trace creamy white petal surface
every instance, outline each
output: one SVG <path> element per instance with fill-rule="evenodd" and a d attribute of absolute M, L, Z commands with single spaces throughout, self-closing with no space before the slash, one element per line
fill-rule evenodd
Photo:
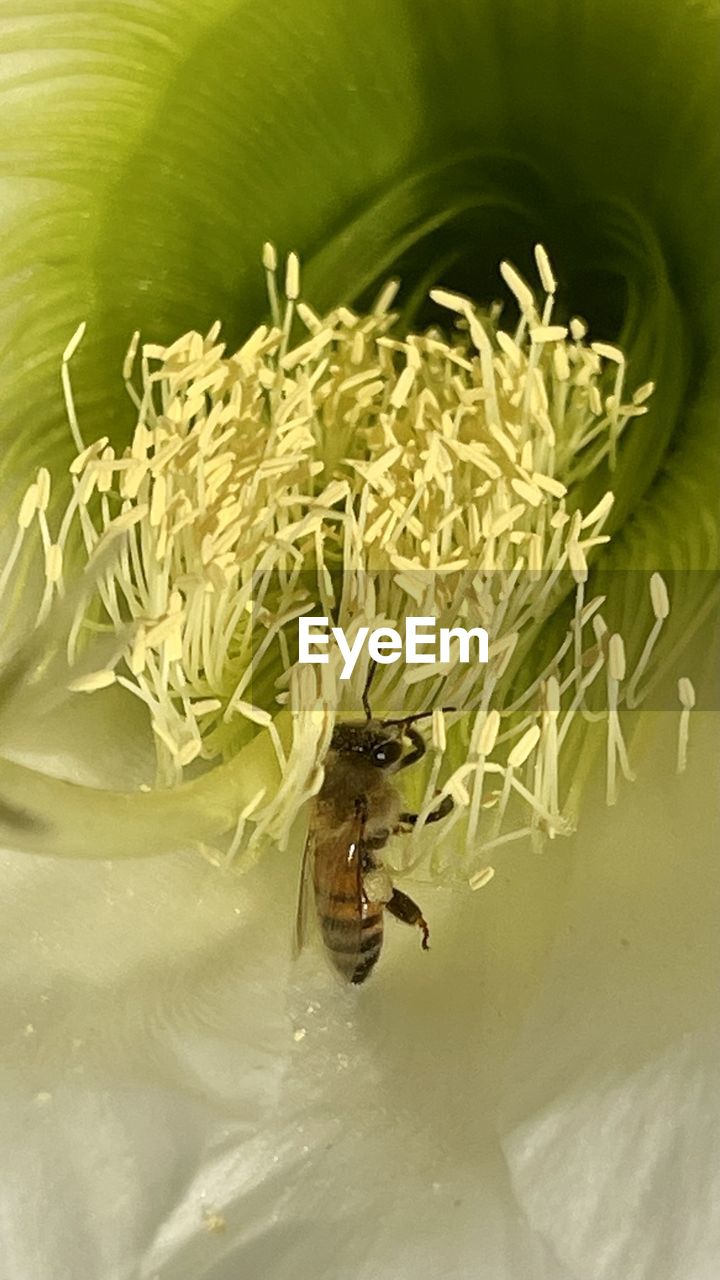
<path fill-rule="evenodd" d="M 718 716 L 711 711 L 694 724 L 695 769 L 680 779 L 659 773 L 672 738 L 669 716 L 656 712 L 649 721 L 657 740 L 643 772 L 647 780 L 614 811 L 595 812 L 575 850 L 578 861 L 575 891 L 540 991 L 508 1065 L 501 1129 L 514 1187 L 531 1223 L 540 1230 L 566 1265 L 589 1280 L 713 1280 L 720 1255 L 720 1090 L 717 1067 L 720 1051 L 719 942 L 720 882 L 717 854 L 720 843 L 717 764 Z M 650 781 L 652 762 L 659 771 Z"/>
<path fill-rule="evenodd" d="M 693 741 L 692 773 L 676 780 L 669 771 L 672 734 L 668 718 L 649 765 L 668 767 L 662 780 L 640 781 L 613 813 L 593 805 L 578 839 L 555 844 L 548 855 L 508 853 L 489 889 L 457 899 L 428 887 L 417 892 L 433 925 L 433 951 L 423 956 L 411 931 L 388 922 L 387 955 L 363 991 L 340 988 L 312 949 L 294 966 L 288 957 L 297 865 L 292 855 L 268 858 L 243 878 L 227 878 L 190 854 L 113 866 L 6 855 L 3 860 L 2 1135 L 6 1280 L 48 1280 L 85 1275 L 101 1280 L 266 1277 L 418 1277 L 488 1275 L 494 1280 L 631 1280 L 710 1280 L 717 1251 L 712 1239 L 718 1103 L 710 1038 L 716 1020 L 715 960 L 717 803 L 700 760 L 710 761 L 717 730 L 711 718 Z"/>
<path fill-rule="evenodd" d="M 292 868 L 268 863 L 232 885 L 195 861 L 177 858 L 119 867 L 7 860 L 5 874 L 10 964 L 3 1007 L 5 1054 L 3 1105 L 6 1264 L 8 1280 L 65 1276 L 232 1276 L 240 1264 L 247 1275 L 306 1276 L 436 1274 L 451 1244 L 460 1276 L 478 1251 L 493 1259 L 495 1275 L 559 1274 L 517 1211 L 485 1102 L 490 1083 L 482 1008 L 484 985 L 478 958 L 464 965 L 450 911 L 434 909 L 438 955 L 426 958 L 398 926 L 377 983 L 361 995 L 340 989 L 313 956 L 290 974 L 286 946 L 292 910 Z M 214 1233 L 206 1213 L 222 1216 L 226 1229 Z"/>

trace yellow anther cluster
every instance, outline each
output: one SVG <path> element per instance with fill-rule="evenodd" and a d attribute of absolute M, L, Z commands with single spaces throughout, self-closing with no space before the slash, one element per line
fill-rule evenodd
<path fill-rule="evenodd" d="M 119 454 L 104 437 L 85 447 L 75 415 L 67 367 L 80 334 L 69 344 L 63 371 L 69 419 L 79 452 L 70 466 L 71 496 L 54 536 L 48 519 L 50 476 L 42 470 L 22 501 L 15 540 L 0 580 L 1 594 L 34 527 L 39 531 L 46 569 L 40 621 L 63 592 L 64 565 L 80 558 L 97 566 L 94 591 L 79 604 L 67 642 L 71 665 L 83 654 L 84 667 L 70 687 L 88 692 L 117 681 L 147 705 L 157 747 L 159 781 L 172 785 L 194 761 L 225 757 L 260 729 L 270 732 L 283 768 L 282 792 L 240 816 L 257 830 L 284 834 L 313 786 L 340 696 L 332 663 L 317 689 L 313 673 L 296 669 L 292 623 L 314 606 L 349 631 L 361 623 L 399 625 L 408 614 L 432 614 L 442 624 L 484 625 L 491 639 L 488 666 L 384 667 L 373 694 L 376 706 L 413 710 L 450 704 L 462 710 L 454 754 L 437 711 L 424 809 L 430 811 L 438 784 L 457 801 L 453 821 L 465 820 L 471 882 L 484 885 L 492 874 L 483 861 L 487 849 L 527 834 L 537 838 L 566 830 L 559 791 L 559 757 L 573 716 L 584 711 L 585 692 L 603 670 L 607 681 L 609 798 L 614 798 L 616 764 L 630 775 L 617 711 L 626 685 L 635 695 L 641 670 L 626 672 L 622 639 L 607 634 L 599 599 L 585 599 L 589 553 L 608 538 L 602 531 L 613 502 L 609 492 L 588 513 L 572 509 L 570 490 L 606 457 L 613 466 L 619 439 L 630 421 L 645 413 L 651 384 L 625 395 L 625 356 L 613 345 L 588 342 L 583 321 L 555 322 L 555 279 L 545 250 L 535 250 L 540 295 L 507 263 L 500 269 L 517 317 L 506 327 L 497 308 L 482 314 L 467 298 L 437 289 L 437 326 L 410 336 L 398 334 L 391 281 L 367 315 L 342 306 L 320 317 L 300 297 L 299 263 L 290 255 L 281 309 L 274 249 L 263 252 L 272 318 L 229 355 L 216 325 L 206 336 L 190 332 L 166 349 L 133 340 L 125 365 L 126 384 L 138 412 L 133 438 Z M 573 624 L 547 668 L 510 699 L 506 677 L 568 589 L 576 592 Z M 113 664 L 87 668 L 94 637 L 106 631 L 124 639 Z M 657 622 L 641 659 L 643 670 L 668 609 L 664 583 L 656 576 L 651 593 Z M 294 713 L 291 755 L 284 752 L 273 717 L 287 701 Z M 527 808 L 527 821 L 508 832 L 503 828 L 514 801 Z M 356 710 L 363 670 L 343 711 Z"/>

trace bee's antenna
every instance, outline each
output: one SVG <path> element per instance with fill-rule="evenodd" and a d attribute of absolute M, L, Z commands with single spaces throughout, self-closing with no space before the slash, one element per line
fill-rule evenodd
<path fill-rule="evenodd" d="M 362 705 L 368 721 L 372 720 L 372 715 L 369 702 L 369 695 L 370 689 L 377 667 L 377 660 L 372 660 L 369 666 L 364 690 L 362 696 Z"/>
<path fill-rule="evenodd" d="M 407 725 L 423 718 L 429 717 L 433 715 L 433 709 L 407 716 L 404 716 L 399 718 L 384 720 L 382 724 L 389 725 Z M 441 707 L 442 713 L 449 713 L 458 710 L 453 706 Z"/>

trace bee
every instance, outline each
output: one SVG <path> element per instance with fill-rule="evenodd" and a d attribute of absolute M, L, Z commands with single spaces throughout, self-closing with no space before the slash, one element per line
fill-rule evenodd
<path fill-rule="evenodd" d="M 419 815 L 404 811 L 393 778 L 399 771 L 417 762 L 426 752 L 426 743 L 414 724 L 433 713 L 426 712 L 397 719 L 373 719 L 367 697 L 374 670 L 372 665 L 363 695 L 364 721 L 339 723 L 334 730 L 325 764 L 324 783 L 313 804 L 302 866 L 296 925 L 296 953 L 302 948 L 307 932 L 312 896 L 324 945 L 331 963 L 342 978 L 356 985 L 365 981 L 377 963 L 382 947 L 385 909 L 400 920 L 421 930 L 423 950 L 429 949 L 429 928 L 419 906 L 406 894 L 395 888 L 378 855 L 393 834 L 412 829 Z M 453 800 L 446 796 L 425 821 L 437 822 L 453 809 Z"/>

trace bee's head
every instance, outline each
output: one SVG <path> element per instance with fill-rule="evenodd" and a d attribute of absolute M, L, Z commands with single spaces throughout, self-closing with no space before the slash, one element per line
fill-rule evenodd
<path fill-rule="evenodd" d="M 389 723 L 378 720 L 371 719 L 361 722 L 336 724 L 332 739 L 332 749 L 344 755 L 356 755 L 381 769 L 387 769 L 399 763 L 404 753 L 403 739 L 404 735 L 404 723 Z"/>
<path fill-rule="evenodd" d="M 403 738 L 409 738 L 421 756 L 426 747 L 421 736 L 416 729 L 410 728 L 415 722 L 433 716 L 431 710 L 411 714 L 406 717 L 380 720 L 373 717 L 369 700 L 370 690 L 377 667 L 377 660 L 370 663 L 362 699 L 362 703 L 366 718 L 365 723 L 336 726 L 331 744 L 336 750 L 358 754 L 368 759 L 379 768 L 388 769 L 398 765 L 404 753 Z M 454 711 L 455 707 L 443 707 L 444 712 Z"/>

